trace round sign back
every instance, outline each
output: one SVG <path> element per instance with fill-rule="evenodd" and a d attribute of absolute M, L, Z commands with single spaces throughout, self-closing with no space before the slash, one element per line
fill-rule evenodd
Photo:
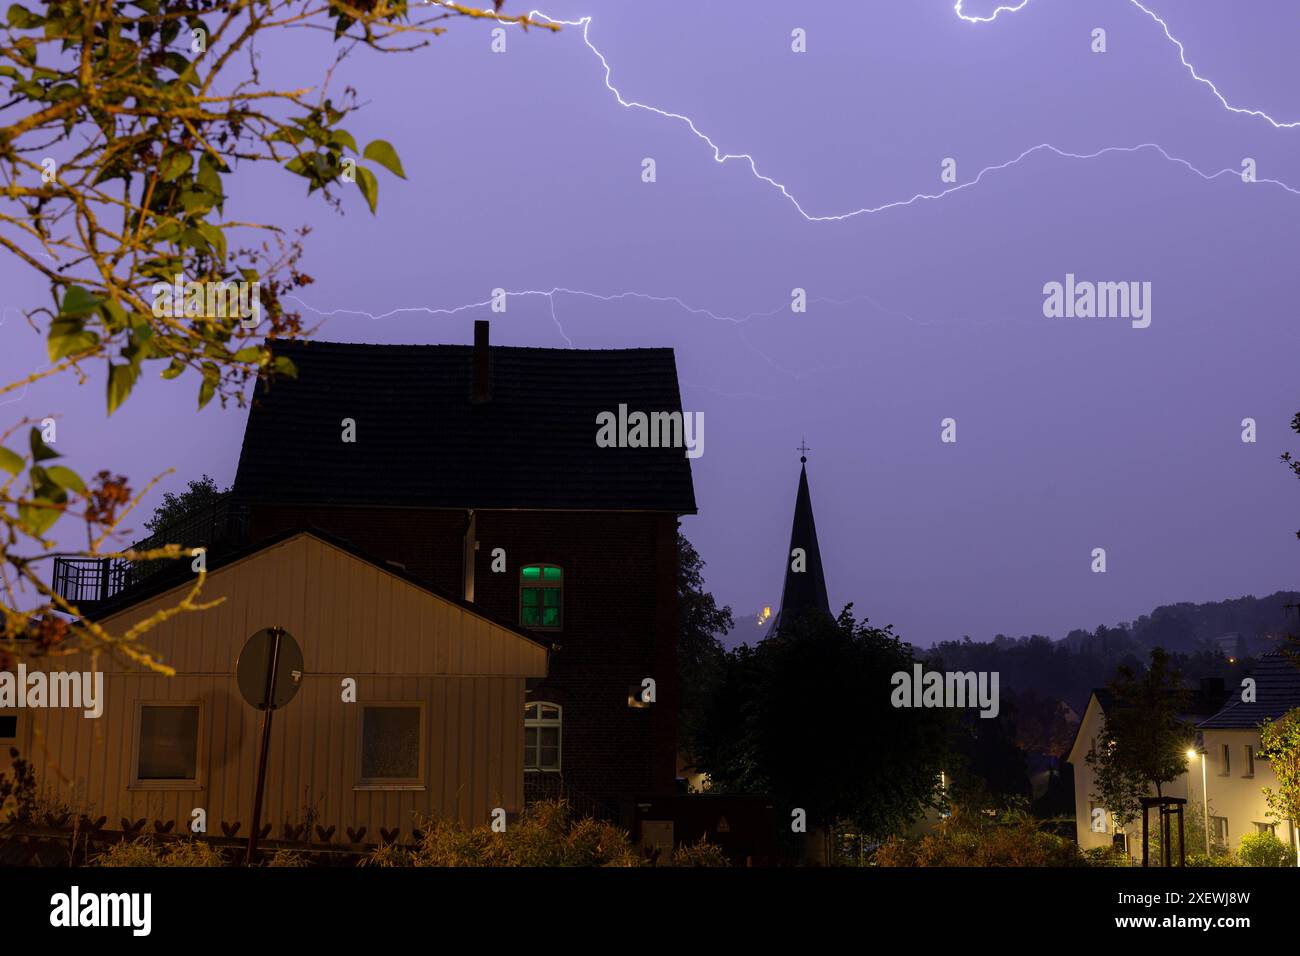
<path fill-rule="evenodd" d="M 248 639 L 239 655 L 236 667 L 238 687 L 245 701 L 257 709 L 266 709 L 268 696 L 272 710 L 285 706 L 298 692 L 303 674 L 304 661 L 301 649 L 294 638 L 282 628 L 267 628 L 257 632 Z"/>

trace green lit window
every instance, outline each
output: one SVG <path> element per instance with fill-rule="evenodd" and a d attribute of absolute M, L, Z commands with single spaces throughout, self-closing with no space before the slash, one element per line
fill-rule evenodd
<path fill-rule="evenodd" d="M 558 629 L 562 627 L 562 568 L 550 565 L 530 565 L 521 568 L 520 603 L 520 622 L 522 626 L 537 628 Z"/>

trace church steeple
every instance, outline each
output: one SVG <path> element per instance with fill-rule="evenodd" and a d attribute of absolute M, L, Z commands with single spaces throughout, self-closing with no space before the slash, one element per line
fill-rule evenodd
<path fill-rule="evenodd" d="M 769 633 L 775 633 L 783 621 L 790 624 L 795 619 L 817 613 L 831 616 L 821 557 L 817 539 L 806 470 L 806 454 L 800 457 L 801 469 L 795 505 L 790 542 L 785 558 L 785 577 L 780 608 Z M 798 450 L 805 453 L 810 450 L 804 442 Z"/>

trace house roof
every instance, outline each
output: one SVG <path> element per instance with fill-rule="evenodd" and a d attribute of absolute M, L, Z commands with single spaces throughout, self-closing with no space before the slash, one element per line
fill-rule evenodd
<path fill-rule="evenodd" d="M 1185 688 L 1185 705 L 1178 715 L 1180 720 L 1202 726 L 1198 721 L 1208 715 L 1212 714 L 1223 705 L 1226 693 L 1217 681 L 1211 686 L 1203 681 L 1199 688 Z M 1109 711 L 1113 712 L 1117 702 L 1116 694 L 1108 687 L 1099 687 L 1093 689 L 1089 697 L 1089 701 L 1075 729 L 1075 735 L 1069 751 L 1071 761 L 1082 739 L 1083 732 L 1088 722 L 1088 715 L 1094 702 L 1103 715 Z"/>
<path fill-rule="evenodd" d="M 1279 650 L 1260 657 L 1251 676 L 1255 681 L 1255 701 L 1245 703 L 1239 694 L 1235 694 L 1224 707 L 1212 716 L 1198 724 L 1199 729 L 1254 729 L 1300 706 L 1300 668 Z"/>
<path fill-rule="evenodd" d="M 236 498 L 256 502 L 501 509 L 615 510 L 694 513 L 696 509 L 689 463 L 682 448 L 604 448 L 596 446 L 597 415 L 627 405 L 629 411 L 682 411 L 673 350 L 664 348 L 608 350 L 490 347 L 491 399 L 471 402 L 474 346 L 372 345 L 290 340 L 275 343 L 275 353 L 290 358 L 298 368 L 298 378 L 259 382 L 255 390 L 234 485 Z M 341 441 L 343 419 L 355 421 L 355 443 Z"/>
<path fill-rule="evenodd" d="M 209 574 L 301 535 L 310 535 L 402 580 L 423 591 L 470 612 L 491 623 L 548 650 L 559 650 L 558 646 L 542 639 L 535 633 L 485 610 L 480 606 L 409 573 L 405 569 L 361 549 L 344 539 L 318 528 L 305 526 L 284 530 L 238 550 L 208 556 L 207 570 Z M 174 563 L 174 567 L 155 573 L 135 587 L 130 588 L 99 604 L 84 616 L 91 620 L 100 621 L 174 588 L 191 583 L 195 578 L 187 555 Z"/>

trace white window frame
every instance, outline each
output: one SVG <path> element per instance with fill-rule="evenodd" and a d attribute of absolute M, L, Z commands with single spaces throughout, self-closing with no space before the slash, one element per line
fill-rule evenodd
<path fill-rule="evenodd" d="M 357 709 L 354 779 L 353 791 L 423 791 L 427 789 L 427 754 L 429 743 L 426 708 L 423 700 L 381 700 L 364 702 Z M 417 777 L 412 778 L 366 778 L 361 775 L 364 765 L 365 720 L 366 712 L 374 708 L 417 709 L 419 732 Z"/>
<path fill-rule="evenodd" d="M 564 708 L 559 704 L 552 701 L 526 701 L 524 713 L 525 740 L 524 745 L 524 765 L 526 773 L 561 773 L 563 765 L 563 716 Z M 529 756 L 526 730 L 531 727 L 539 730 L 535 751 L 539 761 L 541 752 L 540 730 L 544 728 L 555 728 L 557 732 L 557 758 L 555 767 L 528 766 Z M 558 715 L 552 718 L 544 718 L 540 716 L 542 707 L 554 707 Z M 536 708 L 537 717 L 530 718 L 528 715 L 531 708 Z"/>
<path fill-rule="evenodd" d="M 206 764 L 205 729 L 205 712 L 203 702 L 198 699 L 176 700 L 163 700 L 148 699 L 135 701 L 132 740 L 129 790 L 174 791 L 200 791 L 204 789 L 204 772 Z M 141 738 L 143 710 L 147 707 L 189 707 L 197 710 L 195 752 L 195 775 L 193 779 L 176 780 L 145 778 L 139 777 L 139 766 L 141 755 Z"/>

